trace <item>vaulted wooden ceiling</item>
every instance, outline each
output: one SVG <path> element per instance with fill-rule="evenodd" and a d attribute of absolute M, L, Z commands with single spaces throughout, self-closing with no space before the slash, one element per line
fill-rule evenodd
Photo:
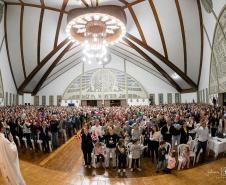
<path fill-rule="evenodd" d="M 48 84 L 70 68 L 78 64 L 82 55 L 82 46 L 71 43 L 67 38 L 65 30 L 67 21 L 67 15 L 69 10 L 77 8 L 88 8 L 96 6 L 109 5 L 117 5 L 122 6 L 125 11 L 127 18 L 127 33 L 123 41 L 108 49 L 112 54 L 135 61 L 138 65 L 143 62 L 148 63 L 151 67 L 149 68 L 150 72 L 157 71 L 156 74 L 180 92 L 188 92 L 196 90 L 199 83 L 202 64 L 203 46 L 203 35 L 201 6 L 199 0 L 97 0 L 6 0 L 4 24 L 6 45 L 9 62 L 15 85 L 20 93 L 25 92 L 37 93 L 39 89 Z"/>

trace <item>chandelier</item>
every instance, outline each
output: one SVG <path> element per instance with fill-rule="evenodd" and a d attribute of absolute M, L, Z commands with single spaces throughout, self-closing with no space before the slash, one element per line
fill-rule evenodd
<path fill-rule="evenodd" d="M 68 15 L 68 23 L 66 29 L 67 34 L 70 39 L 74 42 L 82 44 L 83 48 L 83 55 L 84 53 L 83 61 L 87 61 L 88 63 L 97 62 L 98 64 L 102 64 L 107 63 L 110 57 L 107 50 L 107 45 L 113 45 L 121 40 L 124 36 L 126 32 L 126 17 L 124 12 L 122 8 L 118 6 L 102 6 L 100 7 L 96 7 L 84 9 L 75 9 L 70 11 Z"/>

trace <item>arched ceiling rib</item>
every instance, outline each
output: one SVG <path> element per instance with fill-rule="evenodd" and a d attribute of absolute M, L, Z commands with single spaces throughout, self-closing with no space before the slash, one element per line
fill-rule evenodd
<path fill-rule="evenodd" d="M 204 39 L 203 32 L 204 34 L 203 23 L 203 19 L 202 14 L 201 5 L 200 1 L 197 1 L 198 10 L 199 14 L 200 25 L 201 41 L 201 47 L 200 62 L 199 70 L 198 81 L 198 86 L 200 82 L 200 80 L 202 67 L 203 59 L 203 50 L 204 44 L 203 46 Z"/>
<path fill-rule="evenodd" d="M 175 0 L 176 7 L 177 9 L 178 15 L 180 22 L 181 33 L 183 42 L 183 46 L 184 58 L 184 73 L 187 74 L 187 53 L 186 44 L 185 31 L 184 27 L 183 18 L 179 2 L 179 0 Z"/>
<path fill-rule="evenodd" d="M 120 51 L 122 55 L 126 58 L 126 51 L 133 47 L 133 52 L 149 63 L 162 74 L 163 79 L 167 80 L 174 88 L 181 92 L 196 90 L 200 79 L 202 60 L 203 35 L 201 6 L 199 0 L 192 0 L 187 4 L 182 0 L 168 1 L 164 0 L 70 0 L 10 0 L 6 0 L 5 30 L 6 44 L 10 67 L 16 87 L 20 93 L 25 92 L 27 89 L 35 95 L 47 80 L 49 84 L 53 78 L 59 74 L 59 69 L 64 69 L 65 73 L 69 66 L 73 66 L 79 58 L 79 54 L 75 56 L 76 60 L 74 61 L 66 54 L 73 51 L 74 46 L 67 40 L 65 30 L 67 13 L 72 9 L 81 7 L 86 8 L 105 5 L 115 5 L 122 6 L 126 12 L 128 19 L 127 34 L 124 40 L 125 49 Z M 191 39 L 193 34 L 187 31 L 189 11 L 192 15 L 192 11 L 196 11 L 195 16 L 190 16 L 197 24 L 192 25 L 193 30 L 197 32 L 197 39 Z M 26 30 L 30 24 L 34 20 L 34 28 L 38 32 L 28 35 Z M 180 82 L 172 77 L 173 72 L 177 74 L 181 80 Z M 116 54 L 118 45 L 117 47 L 109 49 L 112 53 Z M 35 83 L 33 90 L 27 87 L 31 82 Z M 194 45 L 200 48 L 199 50 L 192 49 L 189 45 Z M 41 69 L 43 74 L 42 78 L 37 78 L 38 74 Z M 198 70 L 199 74 L 192 71 L 191 66 Z M 165 16 L 165 9 L 170 12 L 169 16 Z M 13 43 L 17 35 L 19 37 L 18 41 Z M 31 8 L 39 10 L 40 11 L 30 11 Z M 38 18 L 26 18 L 29 15 Z M 54 61 L 50 58 L 57 57 Z M 32 50 L 28 47 L 32 44 Z M 45 67 L 48 62 L 49 68 Z M 31 38 L 26 40 L 26 37 Z M 192 53 L 195 56 L 191 57 Z"/>
<path fill-rule="evenodd" d="M 135 50 L 150 63 L 166 78 L 174 87 L 176 89 L 179 91 L 181 91 L 181 89 L 179 85 L 164 71 L 161 67 L 146 54 L 134 44 L 126 38 L 122 39 L 131 47 Z"/>

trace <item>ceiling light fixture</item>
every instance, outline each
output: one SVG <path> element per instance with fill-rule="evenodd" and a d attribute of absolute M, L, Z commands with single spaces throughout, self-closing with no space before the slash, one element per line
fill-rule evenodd
<path fill-rule="evenodd" d="M 82 8 L 76 9 L 69 11 L 68 18 L 68 23 L 66 28 L 66 32 L 68 36 L 68 38 L 74 41 L 83 45 L 83 54 L 87 61 L 95 61 L 100 64 L 103 64 L 108 61 L 107 58 L 107 45 L 113 45 L 117 43 L 125 36 L 126 30 L 126 16 L 124 11 L 121 7 L 117 6 L 102 6 L 100 7 L 94 7 L 86 9 Z"/>

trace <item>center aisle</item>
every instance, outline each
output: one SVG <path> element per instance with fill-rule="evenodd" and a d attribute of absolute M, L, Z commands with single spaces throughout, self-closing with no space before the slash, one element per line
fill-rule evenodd
<path fill-rule="evenodd" d="M 71 172 L 74 167 L 75 169 L 77 165 L 81 166 L 82 164 L 82 156 L 80 140 L 79 140 L 74 137 L 73 137 L 69 140 L 63 145 L 55 151 L 53 153 L 40 163 L 40 165 L 44 167 L 49 169 L 61 171 L 66 172 Z"/>

